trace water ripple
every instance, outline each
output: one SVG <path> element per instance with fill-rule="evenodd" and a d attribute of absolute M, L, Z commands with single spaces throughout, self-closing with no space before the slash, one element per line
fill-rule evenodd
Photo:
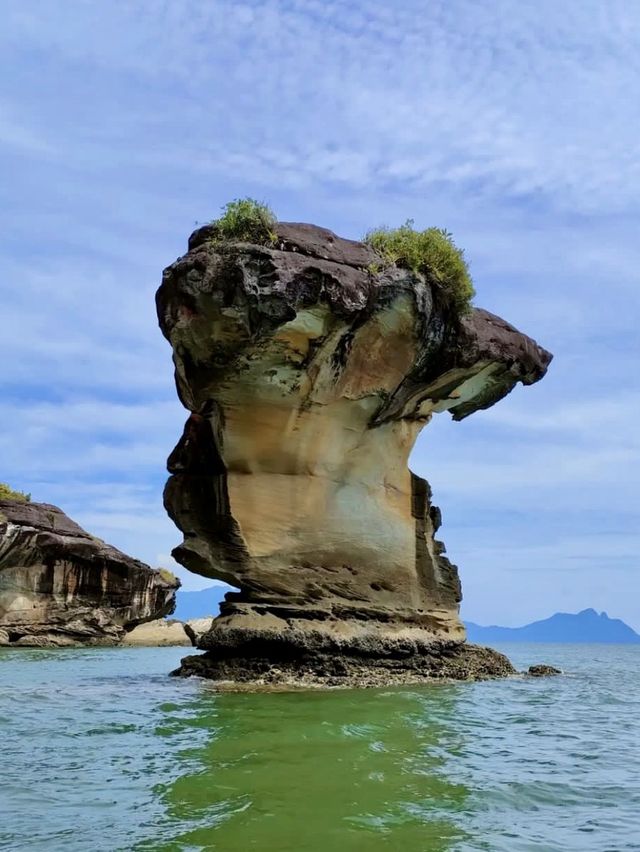
<path fill-rule="evenodd" d="M 558 678 L 366 691 L 220 695 L 201 682 L 170 679 L 165 673 L 175 667 L 184 649 L 0 650 L 0 729 L 4 769 L 0 795 L 0 850 L 53 852 L 200 852 L 204 850 L 280 852 L 323 852 L 327 849 L 418 852 L 596 852 L 640 851 L 640 723 L 636 717 L 640 696 L 640 649 L 631 647 L 515 646 L 509 650 L 519 667 L 541 658 L 566 672 Z"/>

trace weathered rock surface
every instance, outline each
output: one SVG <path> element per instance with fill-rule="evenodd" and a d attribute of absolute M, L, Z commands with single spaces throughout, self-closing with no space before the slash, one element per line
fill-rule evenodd
<path fill-rule="evenodd" d="M 304 681 L 357 683 L 372 680 L 403 681 L 451 672 L 460 677 L 503 675 L 508 661 L 493 652 L 462 645 L 465 635 L 459 616 L 461 590 L 456 567 L 449 562 L 436 535 L 441 519 L 427 482 L 409 471 L 407 461 L 416 437 L 435 412 L 449 411 L 457 421 L 500 400 L 519 382 L 529 385 L 543 377 L 552 355 L 503 320 L 481 309 L 460 320 L 450 312 L 436 282 L 394 266 L 373 274 L 381 259 L 364 244 L 343 239 L 316 226 L 280 223 L 276 247 L 216 243 L 207 225 L 191 235 L 188 253 L 166 269 L 156 298 L 160 327 L 172 346 L 178 395 L 191 414 L 170 459 L 164 506 L 185 536 L 173 556 L 193 572 L 227 581 L 241 590 L 228 596 L 211 628 L 198 643 L 208 654 L 184 661 L 182 672 L 227 679 L 289 679 L 304 671 Z"/>
<path fill-rule="evenodd" d="M 213 618 L 213 616 L 188 620 L 183 623 L 184 630 L 193 647 L 198 647 L 201 639 L 211 629 Z"/>
<path fill-rule="evenodd" d="M 169 614 L 173 611 L 178 580 L 129 557 L 86 532 L 56 507 L 51 505 L 0 500 L 0 644 L 30 647 L 87 644 L 117 644 L 128 630 L 143 622 Z"/>
<path fill-rule="evenodd" d="M 212 617 L 184 621 L 173 619 L 158 619 L 138 625 L 124 636 L 121 645 L 128 646 L 156 647 L 161 646 L 189 646 L 197 647 L 199 640 L 211 627 Z"/>
<path fill-rule="evenodd" d="M 178 620 L 160 618 L 149 622 L 142 623 L 129 632 L 125 634 L 121 644 L 125 646 L 134 647 L 180 646 L 191 647 L 193 643 L 185 630 L 185 624 Z"/>
<path fill-rule="evenodd" d="M 562 674 L 561 670 L 548 664 L 537 664 L 530 666 L 526 673 L 530 677 L 542 677 Z"/>

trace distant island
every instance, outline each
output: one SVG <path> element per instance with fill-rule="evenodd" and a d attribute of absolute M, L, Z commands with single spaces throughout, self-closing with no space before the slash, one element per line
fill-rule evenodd
<path fill-rule="evenodd" d="M 481 626 L 471 622 L 465 622 L 468 640 L 473 643 L 530 642 L 635 644 L 640 643 L 640 635 L 620 619 L 610 618 L 606 612 L 599 613 L 590 608 L 577 613 L 557 613 L 546 619 L 515 628 L 496 626 Z"/>

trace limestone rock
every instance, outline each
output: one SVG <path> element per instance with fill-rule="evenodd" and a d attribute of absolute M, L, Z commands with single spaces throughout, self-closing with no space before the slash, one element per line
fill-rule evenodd
<path fill-rule="evenodd" d="M 122 553 L 86 532 L 54 505 L 0 500 L 0 643 L 26 647 L 84 644 L 117 644 L 128 630 L 140 623 L 169 614 L 173 611 L 178 580 Z"/>
<path fill-rule="evenodd" d="M 409 471 L 407 461 L 417 435 L 434 413 L 449 411 L 456 421 L 496 403 L 519 383 L 530 384 L 543 377 L 552 355 L 500 318 L 478 308 L 461 320 L 453 314 L 436 282 L 392 265 L 375 274 L 381 259 L 368 247 L 311 225 L 279 223 L 276 246 L 216 243 L 207 225 L 191 235 L 188 253 L 166 269 L 156 298 L 160 327 L 172 346 L 178 395 L 190 413 L 182 437 L 170 457 L 164 506 L 185 537 L 174 558 L 196 573 L 225 580 L 241 590 L 229 596 L 198 647 L 210 651 L 196 663 L 201 674 L 211 661 L 210 676 L 222 677 L 217 661 L 225 659 L 225 677 L 259 659 L 259 669 L 285 662 L 291 671 L 304 664 L 322 680 L 328 658 L 341 660 L 345 681 L 360 671 L 394 659 L 394 679 L 433 669 L 428 660 L 460 645 L 466 636 L 459 615 L 461 592 L 457 570 L 444 555 L 444 545 L 435 538 L 441 519 L 427 482 Z"/>
<path fill-rule="evenodd" d="M 178 620 L 166 620 L 161 618 L 148 622 L 139 625 L 125 635 L 122 642 L 123 646 L 140 646 L 144 647 L 169 646 L 191 646 L 192 642 L 185 631 L 185 624 Z"/>
<path fill-rule="evenodd" d="M 193 646 L 197 648 L 201 639 L 211 628 L 213 619 L 213 615 L 209 617 L 206 617 L 194 619 L 184 622 L 184 630 Z"/>
<path fill-rule="evenodd" d="M 141 624 L 125 635 L 121 644 L 125 646 L 190 646 L 197 647 L 199 640 L 211 627 L 213 616 L 207 618 L 193 619 L 186 622 L 175 619 L 159 619 Z"/>

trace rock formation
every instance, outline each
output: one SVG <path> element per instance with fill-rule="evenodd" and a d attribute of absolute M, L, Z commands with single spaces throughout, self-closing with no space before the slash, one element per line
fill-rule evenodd
<path fill-rule="evenodd" d="M 126 634 L 122 642 L 123 646 L 145 646 L 149 647 L 168 646 L 197 646 L 200 637 L 211 628 L 212 617 L 184 621 L 173 619 L 158 619 L 140 624 Z"/>
<path fill-rule="evenodd" d="M 122 641 L 122 646 L 135 647 L 192 646 L 193 642 L 186 631 L 186 626 L 182 621 L 171 619 L 160 618 L 153 621 L 146 622 L 137 626 L 125 635 Z"/>
<path fill-rule="evenodd" d="M 530 384 L 542 378 L 552 356 L 499 317 L 479 309 L 460 319 L 452 313 L 436 281 L 392 265 L 385 267 L 371 248 L 311 225 L 279 223 L 274 246 L 219 242 L 211 225 L 199 229 L 190 237 L 188 253 L 166 269 L 156 300 L 161 330 L 172 345 L 178 394 L 190 414 L 181 439 L 169 457 L 165 507 L 185 538 L 174 551 L 175 559 L 196 573 L 224 580 L 241 590 L 228 596 L 211 628 L 198 642 L 207 654 L 184 659 L 181 671 L 220 679 L 354 683 L 400 682 L 432 676 L 489 676 L 513 670 L 501 654 L 464 645 L 465 633 L 459 617 L 461 590 L 456 567 L 449 562 L 436 535 L 441 519 L 427 482 L 409 471 L 407 461 L 417 435 L 434 413 L 449 411 L 456 421 L 496 403 L 519 383 Z"/>
<path fill-rule="evenodd" d="M 527 676 L 532 677 L 543 677 L 562 674 L 561 670 L 553 666 L 546 664 L 536 664 L 529 667 L 526 673 Z"/>
<path fill-rule="evenodd" d="M 156 571 L 143 563 L 131 558 L 87 533 L 54 505 L 0 499 L 0 645 L 31 646 L 58 646 L 80 644 L 117 644 L 128 631 L 138 624 L 170 614 L 173 610 L 179 581 L 167 572 Z"/>

